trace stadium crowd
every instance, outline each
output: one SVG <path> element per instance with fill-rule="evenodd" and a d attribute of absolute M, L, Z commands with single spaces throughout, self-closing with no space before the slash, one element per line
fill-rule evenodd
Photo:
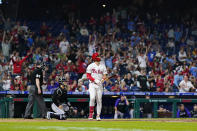
<path fill-rule="evenodd" d="M 47 64 L 47 71 L 45 72 L 44 83 L 42 87 L 44 91 L 51 91 L 58 87 L 58 78 L 62 76 L 66 78 L 69 91 L 80 92 L 86 92 L 88 89 L 88 81 L 86 77 L 86 68 L 91 62 L 91 55 L 97 51 L 102 56 L 102 62 L 106 64 L 109 75 L 115 74 L 118 76 L 104 83 L 105 92 L 149 91 L 164 92 L 195 92 L 197 88 L 197 44 L 195 33 L 193 29 L 197 26 L 194 18 L 181 20 L 178 24 L 170 23 L 165 23 L 166 20 L 159 13 L 146 13 L 145 15 L 135 14 L 123 9 L 115 10 L 114 8 L 113 12 L 108 12 L 99 18 L 92 17 L 86 21 L 74 18 L 68 20 L 62 27 L 63 28 L 55 32 L 51 30 L 57 27 L 47 24 L 47 21 L 42 23 L 38 31 L 33 31 L 26 21 L 14 21 L 9 18 L 5 19 L 2 15 L 0 21 L 0 39 L 1 43 L 0 60 L 0 84 L 1 90 L 27 90 L 31 83 L 30 78 L 31 73 L 38 61 L 42 61 Z"/>

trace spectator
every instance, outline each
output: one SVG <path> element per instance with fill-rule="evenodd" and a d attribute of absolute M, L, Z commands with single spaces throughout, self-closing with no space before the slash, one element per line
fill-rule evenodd
<path fill-rule="evenodd" d="M 36 52 L 33 54 L 33 62 L 36 63 L 38 62 L 42 59 L 41 54 L 40 48 L 38 48 L 34 51 Z"/>
<path fill-rule="evenodd" d="M 72 82 L 69 86 L 69 88 L 70 86 L 69 91 L 73 91 L 74 92 L 77 88 L 77 81 L 75 80 L 74 79 L 73 84 Z"/>
<path fill-rule="evenodd" d="M 1 43 L 2 47 L 2 50 L 3 54 L 7 60 L 8 60 L 8 59 L 10 55 L 11 41 L 12 43 L 13 37 L 12 35 L 10 39 L 7 38 L 5 30 L 3 34 L 2 45 Z"/>
<path fill-rule="evenodd" d="M 153 63 L 154 58 L 156 54 L 156 53 L 152 48 L 148 53 L 148 60 L 150 65 L 154 64 Z"/>
<path fill-rule="evenodd" d="M 17 56 L 16 61 L 12 58 L 12 60 L 14 67 L 13 72 L 15 75 L 19 74 L 19 76 L 22 72 L 21 73 L 22 68 L 22 65 L 25 60 L 32 54 L 30 53 L 28 53 L 26 57 L 24 57 L 21 61 L 19 56 L 18 58 Z"/>
<path fill-rule="evenodd" d="M 127 27 L 129 31 L 133 31 L 135 27 L 134 28 L 135 24 L 131 18 L 128 22 L 128 27 Z"/>
<path fill-rule="evenodd" d="M 4 20 L 4 28 L 6 31 L 10 31 L 12 27 L 12 22 L 9 17 L 8 19 L 7 17 L 7 20 L 2 19 Z"/>
<path fill-rule="evenodd" d="M 113 58 L 110 53 L 109 51 L 106 56 L 105 61 L 106 67 L 110 68 L 111 70 L 113 67 L 112 62 Z"/>
<path fill-rule="evenodd" d="M 194 61 L 191 65 L 190 69 L 190 73 L 196 78 L 197 78 L 197 67 L 195 62 Z"/>
<path fill-rule="evenodd" d="M 32 37 L 34 36 L 30 35 L 29 35 L 27 39 L 27 45 L 29 48 L 33 46 L 34 42 L 33 38 Z"/>
<path fill-rule="evenodd" d="M 142 91 L 148 91 L 148 81 L 145 70 L 141 70 L 141 75 L 138 76 L 137 81 L 137 85 L 140 89 Z"/>
<path fill-rule="evenodd" d="M 48 91 L 47 88 L 48 87 L 46 81 L 43 81 L 42 90 L 45 91 L 43 92 Z"/>
<path fill-rule="evenodd" d="M 192 52 L 193 59 L 196 60 L 197 60 L 197 48 L 195 48 Z"/>
<path fill-rule="evenodd" d="M 69 33 L 69 31 L 66 25 L 65 24 L 63 28 L 60 32 L 64 34 L 64 36 L 68 37 Z"/>
<path fill-rule="evenodd" d="M 180 52 L 179 50 L 179 54 L 178 58 L 180 62 L 182 62 L 186 61 L 187 55 L 185 51 L 184 52 L 184 48 L 181 48 Z"/>
<path fill-rule="evenodd" d="M 124 82 L 125 82 L 127 86 L 133 86 L 134 82 L 132 78 L 131 73 L 127 73 L 127 75 L 125 75 Z"/>
<path fill-rule="evenodd" d="M 60 41 L 59 48 L 61 53 L 63 54 L 68 52 L 69 47 L 69 43 L 66 38 L 65 36 L 61 42 Z"/>
<path fill-rule="evenodd" d="M 190 48 L 194 48 L 195 43 L 193 37 L 191 36 L 190 35 L 189 40 L 188 38 L 186 42 L 188 47 Z"/>
<path fill-rule="evenodd" d="M 126 81 L 122 81 L 121 86 L 121 91 L 123 92 L 127 92 L 128 90 L 129 85 L 128 87 L 125 82 Z"/>
<path fill-rule="evenodd" d="M 80 30 L 81 35 L 84 36 L 88 36 L 89 34 L 89 33 L 86 27 L 84 26 L 82 26 L 82 28 Z"/>
<path fill-rule="evenodd" d="M 111 87 L 110 91 L 113 92 L 120 92 L 120 87 L 119 83 L 115 82 L 115 85 Z"/>
<path fill-rule="evenodd" d="M 171 28 L 170 29 L 168 32 L 168 38 L 170 39 L 174 38 L 174 33 L 175 35 L 174 30 L 175 29 Z"/>
<path fill-rule="evenodd" d="M 191 118 L 191 115 L 189 111 L 184 105 L 185 104 L 181 104 L 180 103 L 179 108 L 177 112 L 177 118 Z"/>
<path fill-rule="evenodd" d="M 169 39 L 167 44 L 168 52 L 169 57 L 170 56 L 174 54 L 175 52 L 175 44 L 173 40 L 174 39 Z"/>
<path fill-rule="evenodd" d="M 174 31 L 175 41 L 177 44 L 181 39 L 182 35 L 182 31 L 181 33 L 180 28 L 177 28 L 175 32 Z"/>
<path fill-rule="evenodd" d="M 78 80 L 77 89 L 76 87 L 75 92 L 86 92 L 87 90 L 86 86 L 83 84 L 83 80 L 81 79 Z"/>
<path fill-rule="evenodd" d="M 83 58 L 78 58 L 77 65 L 76 64 L 77 68 L 78 74 L 79 77 L 77 78 L 81 78 L 82 78 L 82 77 L 86 70 L 87 65 L 84 60 Z"/>
<path fill-rule="evenodd" d="M 174 76 L 174 85 L 178 88 L 179 87 L 179 83 L 183 80 L 183 75 L 182 77 L 181 71 L 177 71 L 179 72 Z"/>
<path fill-rule="evenodd" d="M 10 74 L 4 73 L 3 79 L 1 80 L 3 84 L 2 86 L 3 90 L 7 91 L 10 90 L 11 84 L 11 77 L 8 75 Z"/>
<path fill-rule="evenodd" d="M 170 83 L 168 82 L 164 84 L 164 92 L 172 92 L 173 91 L 171 85 L 170 87 Z"/>
<path fill-rule="evenodd" d="M 45 24 L 47 23 L 43 22 L 41 28 L 40 27 L 40 32 L 41 36 L 43 36 L 47 34 L 49 27 Z"/>
<path fill-rule="evenodd" d="M 149 76 L 148 77 L 148 81 L 150 85 L 149 91 L 155 91 L 155 89 L 154 88 L 156 83 L 155 78 L 153 71 L 151 71 Z"/>
<path fill-rule="evenodd" d="M 47 86 L 47 90 L 50 91 L 54 91 L 59 85 L 57 82 L 56 84 L 54 80 L 51 80 L 49 85 Z"/>
<path fill-rule="evenodd" d="M 26 32 L 28 32 L 28 28 L 29 28 L 26 24 L 26 23 L 25 21 L 21 27 L 20 26 L 21 30 L 22 30 Z"/>
<path fill-rule="evenodd" d="M 163 92 L 164 90 L 164 79 L 160 76 L 162 75 L 158 75 L 157 77 L 156 84 L 157 88 L 160 88 L 160 90 L 158 91 Z"/>
<path fill-rule="evenodd" d="M 184 79 L 180 82 L 179 87 L 180 85 L 179 90 L 179 92 L 184 92 L 182 93 L 193 91 L 191 90 L 195 90 L 194 86 L 192 85 L 191 81 L 188 80 L 188 76 L 184 76 Z"/>
<path fill-rule="evenodd" d="M 170 73 L 169 71 L 167 75 L 165 75 L 164 80 L 165 83 L 170 83 L 170 86 L 173 86 L 174 82 L 173 84 L 174 80 L 174 75 L 172 71 Z"/>
<path fill-rule="evenodd" d="M 195 89 L 197 88 L 197 80 L 194 76 L 190 76 L 190 80 L 193 85 L 194 85 Z"/>
<path fill-rule="evenodd" d="M 95 17 L 91 17 L 89 21 L 90 26 L 91 25 L 95 25 L 96 24 L 96 20 L 93 18 Z"/>
<path fill-rule="evenodd" d="M 146 69 L 146 65 L 147 67 L 146 62 L 147 61 L 146 52 L 145 54 L 141 52 L 140 51 L 140 55 L 136 58 L 138 58 L 139 67 L 142 69 Z"/>
<path fill-rule="evenodd" d="M 23 84 L 22 78 L 20 76 L 16 76 L 13 83 L 10 88 L 12 90 L 20 91 L 24 91 L 25 89 L 25 88 Z"/>

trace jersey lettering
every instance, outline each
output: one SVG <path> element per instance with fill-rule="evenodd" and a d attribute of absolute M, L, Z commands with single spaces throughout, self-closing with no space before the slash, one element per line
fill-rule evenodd
<path fill-rule="evenodd" d="M 103 74 L 103 71 L 99 70 L 98 69 L 98 74 Z"/>
<path fill-rule="evenodd" d="M 96 73 L 98 72 L 94 69 L 92 69 L 92 73 Z"/>
<path fill-rule="evenodd" d="M 101 74 L 103 74 L 103 71 L 100 70 L 96 71 L 96 69 L 92 69 L 92 73 Z"/>

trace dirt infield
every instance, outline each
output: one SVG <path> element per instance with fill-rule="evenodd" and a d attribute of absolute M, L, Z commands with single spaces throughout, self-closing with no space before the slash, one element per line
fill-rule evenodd
<path fill-rule="evenodd" d="M 197 124 L 197 118 L 184 118 L 180 119 L 174 118 L 154 118 L 150 119 L 115 119 L 117 120 L 111 119 L 102 119 L 102 121 L 107 121 L 105 122 L 110 121 L 110 122 L 113 121 L 132 121 L 130 122 L 135 121 L 146 121 L 161 122 L 196 122 Z M 80 119 L 75 119 L 59 120 L 54 119 L 50 120 L 37 118 L 35 119 L 30 119 L 14 118 L 16 119 L 12 118 L 0 118 L 0 122 L 39 122 L 37 121 L 44 122 L 69 122 L 80 121 L 84 122 L 83 121 L 87 122 L 96 121 L 96 120 Z"/>

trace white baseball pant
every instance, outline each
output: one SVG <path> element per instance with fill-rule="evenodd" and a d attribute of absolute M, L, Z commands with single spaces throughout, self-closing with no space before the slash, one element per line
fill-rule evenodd
<path fill-rule="evenodd" d="M 56 113 L 53 113 L 59 115 L 65 114 L 65 112 L 54 104 L 53 102 L 51 106 L 52 110 Z"/>
<path fill-rule="evenodd" d="M 123 113 L 119 111 L 116 112 L 115 110 L 114 119 L 118 119 L 119 115 L 121 119 L 122 118 L 124 117 L 124 113 Z"/>
<path fill-rule="evenodd" d="M 90 83 L 89 85 L 89 89 L 90 99 L 89 106 L 94 106 L 95 104 L 95 99 L 97 103 L 97 115 L 100 115 L 101 114 L 102 104 L 102 99 L 103 87 L 101 86 L 99 86 L 93 83 Z"/>
<path fill-rule="evenodd" d="M 134 109 L 130 109 L 129 114 L 130 114 L 130 118 L 134 118 Z"/>

